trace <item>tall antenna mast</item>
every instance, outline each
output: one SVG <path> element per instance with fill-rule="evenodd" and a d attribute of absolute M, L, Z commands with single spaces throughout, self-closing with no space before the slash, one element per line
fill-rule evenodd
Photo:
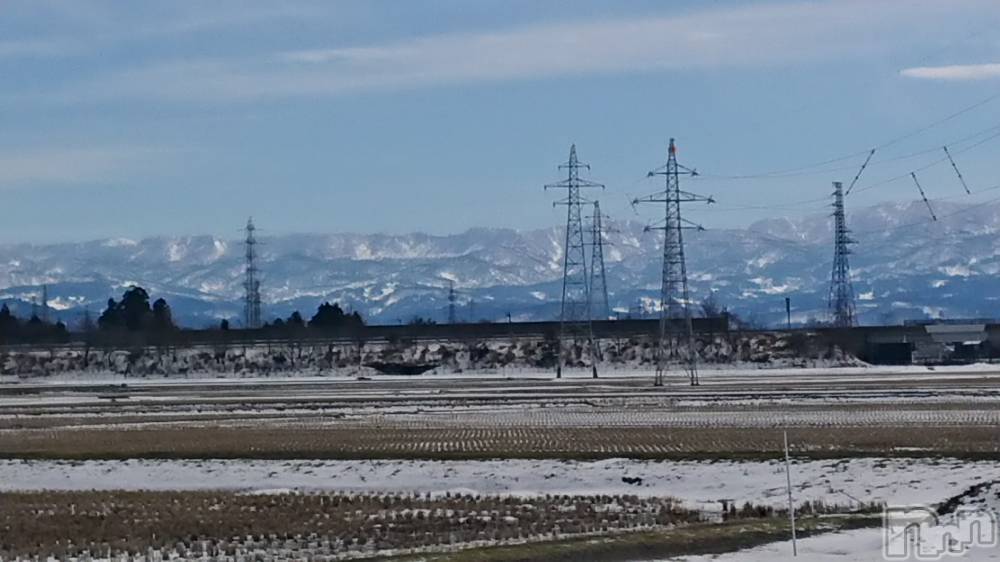
<path fill-rule="evenodd" d="M 849 246 L 857 242 L 850 237 L 846 222 L 843 186 L 841 182 L 834 182 L 834 206 L 834 237 L 835 247 L 828 305 L 834 326 L 842 328 L 852 327 L 856 324 L 855 303 L 848 256 L 852 253 Z"/>
<path fill-rule="evenodd" d="M 699 385 L 695 344 L 683 239 L 683 231 L 688 229 L 705 230 L 701 226 L 681 218 L 681 207 L 683 203 L 698 202 L 715 203 L 713 198 L 698 195 L 680 190 L 679 175 L 697 176 L 697 171 L 677 164 L 675 142 L 672 137 L 669 142 L 668 159 L 665 166 L 650 172 L 647 177 L 662 175 L 666 178 L 665 191 L 632 201 L 633 205 L 641 203 L 665 203 L 665 218 L 662 226 L 648 226 L 647 230 L 662 230 L 664 234 L 659 333 L 655 386 L 662 386 L 670 347 L 679 339 L 671 336 L 678 320 L 682 320 L 684 349 L 679 350 L 692 386 Z"/>
<path fill-rule="evenodd" d="M 448 307 L 448 323 L 452 325 L 457 324 L 456 309 L 456 294 L 453 280 L 449 280 Z"/>
<path fill-rule="evenodd" d="M 593 201 L 594 213 L 591 219 L 592 230 L 591 234 L 592 252 L 590 281 L 591 311 L 593 317 L 602 320 L 608 320 L 610 316 L 610 310 L 606 278 L 606 274 L 603 248 L 605 244 L 604 235 L 603 216 L 600 209 L 599 201 Z"/>
<path fill-rule="evenodd" d="M 246 329 L 256 329 L 261 327 L 261 309 L 260 286 L 258 276 L 259 270 L 256 264 L 256 247 L 258 243 L 255 237 L 255 227 L 251 216 L 245 228 L 246 235 L 245 242 L 245 278 L 244 285 L 245 289 L 244 306 L 244 324 Z"/>
<path fill-rule="evenodd" d="M 578 162 L 575 144 L 571 148 L 568 162 L 558 167 L 567 170 L 567 179 L 556 183 L 545 185 L 545 189 L 567 189 L 567 197 L 553 204 L 567 206 L 567 218 L 564 251 L 564 267 L 559 336 L 559 352 L 557 360 L 556 377 L 561 378 L 562 367 L 566 360 L 566 341 L 571 338 L 573 342 L 582 337 L 588 342 L 593 377 L 597 378 L 597 356 L 590 311 L 590 295 L 586 257 L 585 235 L 581 209 L 583 200 L 580 193 L 581 188 L 604 188 L 604 185 L 580 178 L 579 174 L 580 168 L 590 170 L 590 165 Z"/>

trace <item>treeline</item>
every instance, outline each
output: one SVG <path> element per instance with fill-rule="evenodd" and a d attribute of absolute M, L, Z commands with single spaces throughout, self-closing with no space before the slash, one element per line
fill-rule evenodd
<path fill-rule="evenodd" d="M 13 315 L 5 303 L 0 310 L 0 344 L 28 344 L 65 343 L 72 340 L 101 345 L 127 344 L 132 345 L 179 345 L 191 340 L 225 341 L 231 328 L 229 320 L 223 319 L 217 327 L 201 330 L 186 330 L 176 326 L 170 306 L 165 299 L 159 298 L 152 302 L 148 291 L 138 286 L 131 286 L 122 296 L 121 300 L 110 299 L 95 324 L 86 313 L 75 335 L 71 334 L 63 322 L 47 323 L 35 314 L 26 322 Z M 286 318 L 277 318 L 254 331 L 264 338 L 288 338 L 318 336 L 328 333 L 347 335 L 358 333 L 366 325 L 358 312 L 347 313 L 336 303 L 323 302 L 308 321 L 297 310 Z"/>
<path fill-rule="evenodd" d="M 60 321 L 53 323 L 48 322 L 40 318 L 37 314 L 33 314 L 29 319 L 23 321 L 13 315 L 7 305 L 3 304 L 0 308 L 0 344 L 41 343 L 65 343 L 70 341 L 70 334 L 65 324 Z"/>
<path fill-rule="evenodd" d="M 274 333 L 287 332 L 296 332 L 308 329 L 320 331 L 350 331 L 362 328 L 365 324 L 359 312 L 347 313 L 336 303 L 323 302 L 307 323 L 299 311 L 295 311 L 286 319 L 277 318 L 272 323 L 265 323 L 261 329 L 266 332 Z M 229 323 L 223 322 L 223 326 L 227 327 Z"/>
<path fill-rule="evenodd" d="M 133 286 L 126 291 L 120 301 L 116 302 L 113 298 L 109 299 L 105 310 L 98 319 L 98 326 L 100 330 L 108 332 L 117 331 L 159 333 L 165 334 L 177 330 L 169 304 L 163 298 L 159 298 L 150 305 L 150 298 L 148 292 L 141 287 Z M 89 331 L 91 327 L 85 325 L 82 331 Z"/>

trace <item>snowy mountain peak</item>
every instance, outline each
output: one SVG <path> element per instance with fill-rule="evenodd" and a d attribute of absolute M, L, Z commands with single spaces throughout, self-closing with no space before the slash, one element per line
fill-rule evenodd
<path fill-rule="evenodd" d="M 322 300 L 338 301 L 380 322 L 396 322 L 418 315 L 442 321 L 447 317 L 448 281 L 456 283 L 461 319 L 470 320 L 505 318 L 507 311 L 525 318 L 547 319 L 556 317 L 561 284 L 561 228 L 529 230 L 478 228 L 452 235 L 404 234 L 294 234 L 262 238 L 260 265 L 266 316 L 286 315 L 293 309 L 311 311 Z M 1000 204 L 970 206 L 943 202 L 934 203 L 939 222 L 930 222 L 922 200 L 849 209 L 849 225 L 858 241 L 852 263 L 862 320 L 873 322 L 925 316 L 930 311 L 948 316 L 994 317 L 995 276 L 1000 270 L 1000 252 L 994 239 L 1000 227 Z M 22 308 L 40 296 L 42 283 L 49 285 L 50 307 L 70 320 L 88 306 L 93 312 L 133 282 L 170 301 L 180 321 L 199 326 L 224 317 L 239 318 L 243 288 L 243 241 L 201 235 L 135 240 L 115 239 L 48 245 L 17 244 L 0 246 L 0 299 Z M 695 299 L 714 291 L 717 300 L 737 313 L 766 322 L 782 319 L 785 295 L 792 298 L 795 319 L 823 318 L 831 256 L 831 222 L 826 213 L 803 217 L 760 220 L 746 229 L 712 230 L 688 234 L 688 268 Z M 619 310 L 635 309 L 659 297 L 660 238 L 635 221 L 613 221 L 606 258 L 612 306 Z"/>

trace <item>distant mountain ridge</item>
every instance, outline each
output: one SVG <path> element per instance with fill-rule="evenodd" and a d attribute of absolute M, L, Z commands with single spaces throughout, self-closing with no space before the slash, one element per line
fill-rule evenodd
<path fill-rule="evenodd" d="M 265 317 L 286 316 L 295 308 L 310 314 L 322 300 L 337 301 L 379 323 L 403 322 L 417 315 L 441 322 L 447 318 L 449 280 L 458 290 L 458 315 L 463 321 L 513 319 L 550 319 L 557 316 L 561 283 L 561 227 L 530 230 L 479 228 L 453 235 L 403 234 L 293 234 L 264 238 L 259 252 Z M 74 323 L 86 308 L 97 315 L 109 297 L 119 297 L 127 285 L 138 284 L 169 301 L 177 318 L 189 327 L 213 324 L 226 317 L 238 321 L 242 311 L 243 249 L 241 241 L 203 235 L 135 240 L 111 239 L 77 243 L 0 245 L 0 301 L 10 302 L 23 316 L 47 283 L 52 315 Z M 994 280 L 1000 269 L 1000 203 L 971 206 L 936 202 L 939 222 L 929 222 L 922 201 L 883 204 L 850 210 L 849 224 L 859 242 L 852 259 L 859 314 L 866 324 L 929 317 L 997 317 L 1000 283 Z M 784 322 L 784 297 L 791 297 L 795 323 L 824 317 L 832 253 L 831 221 L 824 215 L 762 220 L 747 228 L 692 232 L 686 236 L 693 298 L 701 300 L 713 290 L 718 301 L 743 317 L 765 325 Z M 661 248 L 658 236 L 643 233 L 643 224 L 631 221 L 614 222 L 606 255 L 610 301 L 619 314 L 652 312 L 658 299 Z"/>

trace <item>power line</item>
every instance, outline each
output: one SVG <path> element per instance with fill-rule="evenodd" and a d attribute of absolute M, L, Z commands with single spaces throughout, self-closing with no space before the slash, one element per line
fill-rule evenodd
<path fill-rule="evenodd" d="M 931 205 L 924 191 L 917 178 L 916 174 L 911 172 L 911 176 L 924 202 L 927 207 L 931 217 L 933 221 L 937 221 L 937 218 Z"/>
<path fill-rule="evenodd" d="M 857 232 L 854 234 L 868 234 L 875 233 L 892 232 L 931 224 L 935 220 L 921 220 L 889 228 Z M 957 215 L 966 213 L 977 209 L 977 207 L 968 207 L 957 211 L 940 216 L 936 222 L 940 222 L 940 219 L 950 218 Z M 983 202 L 979 205 L 987 205 L 993 203 L 1000 202 L 1000 196 Z"/>
<path fill-rule="evenodd" d="M 911 132 L 892 139 L 876 147 L 876 148 L 883 149 L 913 137 L 954 119 L 962 115 L 985 105 L 997 99 L 1000 99 L 1000 92 L 997 92 L 984 99 L 971 105 L 965 107 L 943 118 L 928 125 Z"/>
<path fill-rule="evenodd" d="M 746 230 L 745 234 L 774 243 L 787 245 L 786 249 L 799 252 L 805 255 L 821 249 L 822 242 L 810 242 L 774 236 L 755 230 Z M 935 222 L 932 218 L 921 220 L 894 226 L 860 231 L 856 230 L 850 231 L 855 237 L 870 234 L 884 234 L 931 224 Z M 977 210 L 987 205 L 1000 202 L 1000 197 L 994 197 L 970 206 L 964 207 L 948 213 L 937 215 L 937 223 L 945 219 Z M 966 197 L 964 194 L 927 199 L 932 203 Z M 979 194 L 1000 190 L 1000 184 L 978 190 L 974 193 Z"/>
<path fill-rule="evenodd" d="M 748 174 L 734 174 L 730 175 L 707 173 L 699 173 L 700 177 L 707 179 L 728 179 L 733 180 L 758 179 L 780 177 L 791 177 L 801 175 L 811 175 L 817 173 L 827 173 L 831 171 L 836 171 L 847 168 L 839 168 L 824 170 L 817 172 L 805 172 L 805 170 L 809 170 L 859 157 L 869 152 L 869 150 L 864 150 L 816 163 L 797 167 L 778 170 L 768 172 Z"/>
<path fill-rule="evenodd" d="M 827 174 L 854 169 L 854 166 L 844 166 L 814 170 L 810 166 L 784 173 L 738 175 L 731 176 L 700 172 L 697 179 L 702 181 L 717 180 L 777 179 L 786 178 Z M 871 159 L 870 166 L 877 166 L 892 162 L 901 161 L 936 152 L 940 149 L 941 144 L 935 146 L 892 157 Z M 968 141 L 987 133 L 1000 131 L 1000 124 L 996 124 L 986 128 L 946 143 L 947 146 L 954 146 Z M 883 150 L 879 146 L 862 152 L 855 153 L 846 157 L 838 159 L 829 163 L 848 160 L 865 154 L 872 155 L 874 151 Z"/>
<path fill-rule="evenodd" d="M 892 183 L 909 177 L 911 173 L 923 171 L 940 164 L 948 161 L 951 155 L 950 151 L 948 156 L 933 161 L 915 169 L 910 172 L 898 175 L 855 190 L 857 192 L 861 192 L 866 191 Z M 1000 137 L 1000 127 L 997 127 L 997 132 L 973 144 L 953 153 L 960 154 L 967 152 L 985 144 L 988 142 Z"/>
<path fill-rule="evenodd" d="M 869 153 L 867 157 L 859 170 L 850 184 L 845 194 L 848 195 L 856 184 L 870 162 L 876 151 L 874 147 Z"/>
<path fill-rule="evenodd" d="M 845 194 L 850 194 L 862 174 L 869 167 L 912 158 L 937 151 L 941 148 L 936 146 L 910 153 L 882 159 L 872 159 L 877 148 L 870 149 L 865 160 Z M 797 176 L 827 174 L 838 171 L 853 169 L 853 165 L 828 169 L 783 175 L 761 176 L 718 176 L 699 172 L 693 179 L 697 180 L 726 179 L 777 179 Z M 976 138 L 987 133 L 995 133 L 962 150 L 958 153 L 968 151 L 1000 136 L 1000 124 L 996 124 L 950 142 L 946 146 L 954 146 Z M 743 205 L 743 209 L 787 209 L 791 210 L 800 206 L 826 201 L 828 197 L 817 197 L 807 199 L 788 202 L 778 205 Z M 889 183 L 905 178 L 908 174 L 903 174 L 882 182 Z M 941 159 L 933 162 L 918 171 L 945 161 Z M 882 183 L 867 186 L 859 191 L 864 191 Z M 628 185 L 632 186 L 648 176 L 647 176 Z M 851 156 L 857 156 L 863 153 L 858 153 Z"/>
<path fill-rule="evenodd" d="M 955 211 L 938 216 L 936 215 L 936 219 L 925 219 L 891 227 L 881 228 L 864 231 L 854 231 L 856 235 L 861 234 L 884 233 L 893 232 L 904 229 L 927 225 L 933 222 L 939 222 L 944 219 L 976 210 L 982 207 L 993 203 L 1000 202 L 1000 197 L 996 197 L 981 202 Z M 977 193 L 983 193 L 1000 189 L 1000 185 L 996 185 L 978 191 Z M 956 198 L 954 197 L 942 197 L 928 200 L 933 202 Z"/>
<path fill-rule="evenodd" d="M 789 244 L 791 249 L 805 253 L 819 246 L 819 242 L 811 243 L 793 239 L 773 236 L 754 230 L 747 230 L 748 234 L 771 242 Z M 862 231 L 852 230 L 852 234 L 859 235 L 878 233 L 887 233 L 929 224 L 934 222 L 931 218 L 905 224 Z M 1000 197 L 996 197 L 941 215 L 936 215 L 939 222 L 944 219 L 976 210 L 993 203 L 1000 202 Z M 933 198 L 927 199 L 932 203 L 967 197 L 963 194 Z M 1000 184 L 977 190 L 974 194 L 980 194 L 1000 190 Z"/>
<path fill-rule="evenodd" d="M 928 53 L 912 62 L 905 63 L 905 67 L 913 67 L 923 65 L 928 61 L 952 49 L 959 44 L 964 43 L 987 32 L 992 32 L 996 27 L 996 21 L 986 20 L 983 26 L 960 37 L 948 40 L 943 46 Z M 791 109 L 786 109 L 783 114 L 790 115 L 801 112 L 802 110 L 820 103 L 819 98 L 813 97 Z M 854 91 L 867 89 L 883 76 L 879 74 L 878 78 L 871 78 L 854 87 Z M 904 64 L 900 56 L 895 60 L 886 61 L 889 65 L 898 69 L 902 68 Z M 757 129 L 764 123 L 764 119 L 758 119 L 750 122 L 750 128 Z M 816 165 L 837 161 L 845 158 L 835 158 Z M 857 156 L 863 154 L 866 150 L 855 154 Z"/>
<path fill-rule="evenodd" d="M 901 155 L 894 156 L 894 157 L 876 160 L 875 164 L 881 164 L 908 159 L 936 152 L 941 147 L 937 146 L 933 146 L 928 148 Z M 997 124 L 975 132 L 955 140 L 945 143 L 948 146 L 955 146 L 967 142 L 984 134 L 1000 130 L 1000 124 Z"/>
<path fill-rule="evenodd" d="M 950 153 L 947 146 L 942 146 L 943 149 L 962 186 L 967 194 L 971 195 L 971 192 L 965 180 Z"/>
<path fill-rule="evenodd" d="M 800 175 L 808 175 L 798 173 L 863 156 L 874 150 L 880 151 L 921 134 L 988 104 L 1000 98 L 1000 91 L 991 95 L 928 124 L 878 144 L 871 148 L 847 154 L 806 165 L 760 173 L 744 174 L 703 174 L 705 178 L 726 179 L 754 179 Z M 827 173 L 838 169 L 828 169 L 811 173 Z"/>

